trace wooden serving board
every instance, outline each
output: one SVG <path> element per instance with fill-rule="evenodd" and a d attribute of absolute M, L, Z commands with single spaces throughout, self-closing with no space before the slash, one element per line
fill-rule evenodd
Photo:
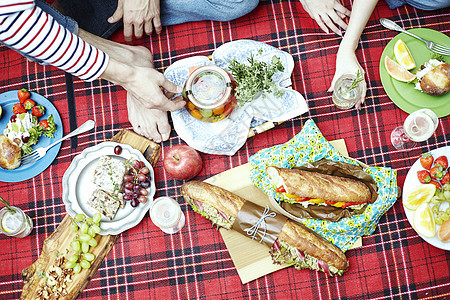
<path fill-rule="evenodd" d="M 227 230 L 221 227 L 219 230 L 232 259 L 243 285 L 258 278 L 289 266 L 285 264 L 281 265 L 273 264 L 272 260 L 267 247 L 233 230 Z M 218 174 L 205 180 L 205 182 L 219 186 L 244 198 L 260 205 L 264 207 L 268 204 L 273 211 L 282 212 L 270 202 L 269 198 L 266 194 L 253 184 L 250 178 L 251 167 L 248 163 Z M 335 140 L 330 142 L 341 154 L 348 156 L 347 148 L 343 139 Z M 353 248 L 361 247 L 362 241 L 360 238 L 353 246 Z"/>
<path fill-rule="evenodd" d="M 40 283 L 45 280 L 42 276 L 42 272 L 47 272 L 50 266 L 54 264 L 57 255 L 62 255 L 68 258 L 73 254 L 70 244 L 76 234 L 70 230 L 71 217 L 67 214 L 56 229 L 44 242 L 42 251 L 38 259 L 31 265 L 22 271 L 22 276 L 24 283 L 21 299 L 36 299 Z M 118 237 L 118 235 L 107 235 L 103 236 L 97 235 L 98 246 L 91 248 L 90 252 L 95 255 L 95 259 L 91 263 L 91 267 L 71 276 L 73 281 L 67 285 L 67 289 L 68 295 L 63 299 L 75 299 L 84 289 L 95 274 L 105 258 L 109 253 Z M 115 136 L 110 140 L 112 141 L 129 145 L 142 152 L 145 157 L 154 167 L 160 157 L 161 149 L 159 145 L 129 130 L 123 129 Z"/>

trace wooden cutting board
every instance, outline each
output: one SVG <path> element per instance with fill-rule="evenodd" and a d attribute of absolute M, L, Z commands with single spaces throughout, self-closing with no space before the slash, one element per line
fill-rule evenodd
<path fill-rule="evenodd" d="M 71 217 L 67 214 L 56 229 L 44 242 L 42 251 L 38 259 L 31 265 L 22 271 L 22 276 L 24 283 L 21 299 L 36 299 L 40 283 L 45 280 L 42 275 L 43 272 L 47 272 L 58 256 L 62 255 L 68 258 L 72 255 L 70 244 L 76 234 L 70 230 Z M 117 239 L 119 235 L 111 235 L 101 236 L 97 235 L 97 239 L 98 245 L 89 251 L 97 257 L 91 263 L 90 269 L 84 269 L 78 274 L 72 275 L 72 282 L 68 284 L 66 290 L 69 294 L 63 299 L 75 299 L 84 289 L 95 274 Z M 152 166 L 155 166 L 160 156 L 161 150 L 160 145 L 153 142 L 129 130 L 123 129 L 110 140 L 112 141 L 129 145 L 142 152 L 145 158 L 149 161 Z M 68 253 L 66 249 L 70 249 Z"/>
<path fill-rule="evenodd" d="M 226 245 L 242 283 L 245 284 L 258 278 L 289 266 L 285 264 L 279 265 L 273 264 L 272 260 L 267 247 L 233 230 L 227 230 L 221 227 L 219 230 Z M 228 190 L 246 199 L 263 206 L 269 205 L 273 211 L 277 211 L 282 214 L 270 201 L 266 194 L 253 184 L 250 177 L 251 167 L 248 163 L 218 174 L 205 180 L 205 182 L 219 186 Z M 337 151 L 348 157 L 348 154 L 344 139 L 336 140 L 330 142 Z M 361 247 L 362 241 L 360 238 L 353 246 L 353 248 Z"/>

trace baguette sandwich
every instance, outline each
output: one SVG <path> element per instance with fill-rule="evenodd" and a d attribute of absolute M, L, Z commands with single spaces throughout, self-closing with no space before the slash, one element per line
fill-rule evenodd
<path fill-rule="evenodd" d="M 310 205 L 326 205 L 341 208 L 346 208 L 359 209 L 367 203 L 374 202 L 371 191 L 366 184 L 357 180 L 349 178 L 296 169 L 279 168 L 271 165 L 267 170 L 271 183 L 275 190 L 280 200 L 292 204 L 299 203 L 306 207 Z"/>
<path fill-rule="evenodd" d="M 344 253 L 337 247 L 312 230 L 301 224 L 287 219 L 282 226 L 278 236 L 273 243 L 269 251 L 272 256 L 273 263 L 282 263 L 293 264 L 295 268 L 300 269 L 308 268 L 314 270 L 319 270 L 324 272 L 328 275 L 340 275 L 348 269 L 349 263 Z M 191 181 L 184 184 L 180 190 L 186 202 L 190 204 L 193 210 L 210 220 L 213 224 L 231 230 L 239 212 L 247 200 L 244 199 L 222 188 L 204 182 L 196 181 Z"/>

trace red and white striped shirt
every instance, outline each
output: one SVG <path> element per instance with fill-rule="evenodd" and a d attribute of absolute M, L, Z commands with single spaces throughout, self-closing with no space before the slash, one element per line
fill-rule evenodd
<path fill-rule="evenodd" d="M 109 56 L 105 53 L 92 46 L 57 23 L 51 16 L 35 5 L 34 0 L 0 0 L 0 40 L 9 47 L 30 56 L 41 60 L 76 76 L 85 81 L 91 81 L 99 77 L 105 70 L 109 61 Z"/>

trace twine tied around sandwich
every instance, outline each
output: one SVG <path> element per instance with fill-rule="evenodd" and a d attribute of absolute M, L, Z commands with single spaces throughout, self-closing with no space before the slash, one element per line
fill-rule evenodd
<path fill-rule="evenodd" d="M 287 218 L 286 217 L 271 210 L 270 206 L 264 207 L 250 201 L 246 201 L 241 208 L 233 222 L 232 229 L 253 240 L 263 243 L 270 247 L 272 246 L 280 233 L 282 228 L 286 222 Z"/>
<path fill-rule="evenodd" d="M 261 240 L 258 242 L 260 243 L 263 241 L 266 235 L 267 231 L 267 225 L 265 221 L 266 217 L 270 217 L 274 218 L 277 214 L 274 212 L 269 213 L 270 211 L 270 207 L 266 206 L 263 213 L 257 222 L 251 227 L 244 230 L 247 234 L 247 235 L 251 236 L 253 240 L 257 237 L 256 236 L 260 229 L 260 227 L 263 227 L 263 232 L 261 236 Z"/>

